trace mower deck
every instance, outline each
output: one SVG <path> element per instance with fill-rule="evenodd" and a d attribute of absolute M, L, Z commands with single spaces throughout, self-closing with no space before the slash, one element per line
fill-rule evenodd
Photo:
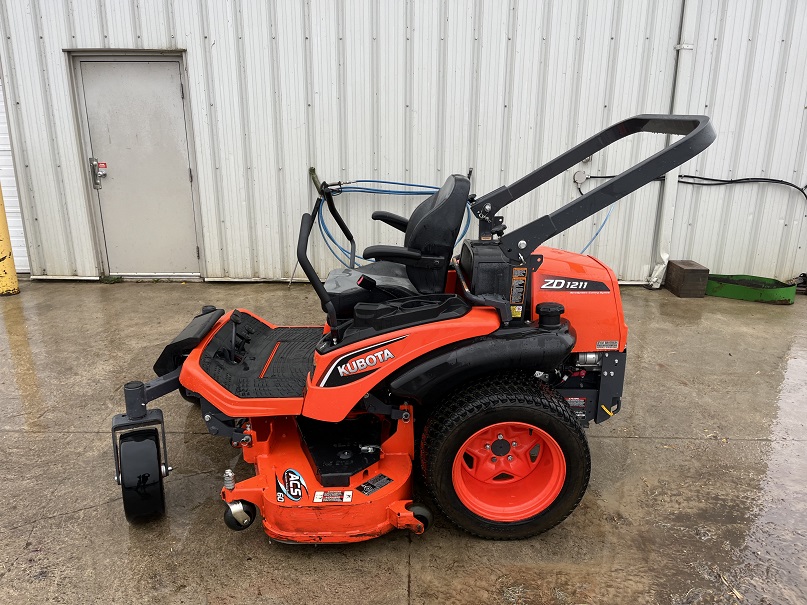
<path fill-rule="evenodd" d="M 254 465 L 256 475 L 236 484 L 233 489 L 222 489 L 222 498 L 227 502 L 247 501 L 252 503 L 260 510 L 265 531 L 271 538 L 284 542 L 341 543 L 364 541 L 396 529 L 408 529 L 421 534 L 426 528 L 411 507 L 411 477 L 414 439 L 412 422 L 400 423 L 394 434 L 387 431 L 378 444 L 365 445 L 363 449 L 373 454 L 363 461 L 368 466 L 354 473 L 333 473 L 333 462 L 324 464 L 310 450 L 310 429 L 304 437 L 294 416 L 255 419 L 249 432 L 253 446 L 243 450 L 244 461 Z M 356 443 L 338 443 L 352 456 Z M 332 431 L 331 441 L 340 431 Z"/>

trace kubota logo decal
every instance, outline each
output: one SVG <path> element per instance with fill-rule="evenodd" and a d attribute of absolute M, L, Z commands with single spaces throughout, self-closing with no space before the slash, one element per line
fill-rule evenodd
<path fill-rule="evenodd" d="M 324 375 L 319 382 L 319 386 L 328 387 L 342 386 L 361 379 L 384 367 L 389 367 L 389 362 L 401 356 L 406 350 L 398 348 L 394 354 L 390 349 L 390 344 L 407 339 L 407 334 L 345 353 L 330 363 Z"/>
<path fill-rule="evenodd" d="M 342 377 L 357 373 L 381 364 L 395 357 L 386 347 L 383 351 L 372 353 L 364 357 L 360 357 L 342 365 L 337 366 L 337 370 Z"/>

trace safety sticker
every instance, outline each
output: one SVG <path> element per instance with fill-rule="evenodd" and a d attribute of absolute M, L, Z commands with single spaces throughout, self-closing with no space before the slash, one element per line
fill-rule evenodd
<path fill-rule="evenodd" d="M 566 397 L 566 402 L 570 407 L 577 417 L 584 418 L 586 417 L 586 408 L 587 398 L 583 397 Z"/>
<path fill-rule="evenodd" d="M 366 482 L 358 486 L 356 489 L 366 496 L 369 496 L 388 484 L 392 483 L 393 480 L 389 477 L 383 474 L 379 474 Z"/>
<path fill-rule="evenodd" d="M 596 350 L 613 350 L 617 349 L 619 344 L 618 341 L 606 340 L 608 341 L 597 341 L 596 346 Z"/>
<path fill-rule="evenodd" d="M 522 315 L 523 311 L 523 307 L 520 305 L 512 305 L 510 306 L 511 310 L 511 315 L 515 318 L 520 318 Z"/>
<path fill-rule="evenodd" d="M 511 305 L 521 305 L 524 303 L 526 287 L 527 269 L 517 267 L 512 270 L 511 290 L 510 301 Z"/>
<path fill-rule="evenodd" d="M 333 491 L 316 491 L 312 502 L 319 503 L 350 502 L 352 502 L 353 492 L 350 490 L 345 491 L 339 490 Z"/>

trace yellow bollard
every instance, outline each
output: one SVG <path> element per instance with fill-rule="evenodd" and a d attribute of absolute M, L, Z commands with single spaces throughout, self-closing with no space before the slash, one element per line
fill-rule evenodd
<path fill-rule="evenodd" d="M 0 296 L 5 296 L 19 294 L 18 281 L 13 258 L 12 247 L 2 193 L 2 189 L 0 186 Z"/>

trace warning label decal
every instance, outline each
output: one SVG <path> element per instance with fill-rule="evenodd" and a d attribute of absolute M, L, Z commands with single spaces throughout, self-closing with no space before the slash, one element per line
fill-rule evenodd
<path fill-rule="evenodd" d="M 379 474 L 366 482 L 358 486 L 356 489 L 366 496 L 369 496 L 388 484 L 392 483 L 393 480 L 389 477 L 383 474 Z"/>
<path fill-rule="evenodd" d="M 527 269 L 517 267 L 512 270 L 511 290 L 510 299 L 511 305 L 520 305 L 524 303 L 526 287 Z"/>
<path fill-rule="evenodd" d="M 576 416 L 581 418 L 585 418 L 586 414 L 586 409 L 587 399 L 584 397 L 566 397 L 566 402 L 572 409 Z"/>
<path fill-rule="evenodd" d="M 351 490 L 344 491 L 340 490 L 334 490 L 330 491 L 316 491 L 314 495 L 313 502 L 318 503 L 351 502 L 353 493 Z"/>

